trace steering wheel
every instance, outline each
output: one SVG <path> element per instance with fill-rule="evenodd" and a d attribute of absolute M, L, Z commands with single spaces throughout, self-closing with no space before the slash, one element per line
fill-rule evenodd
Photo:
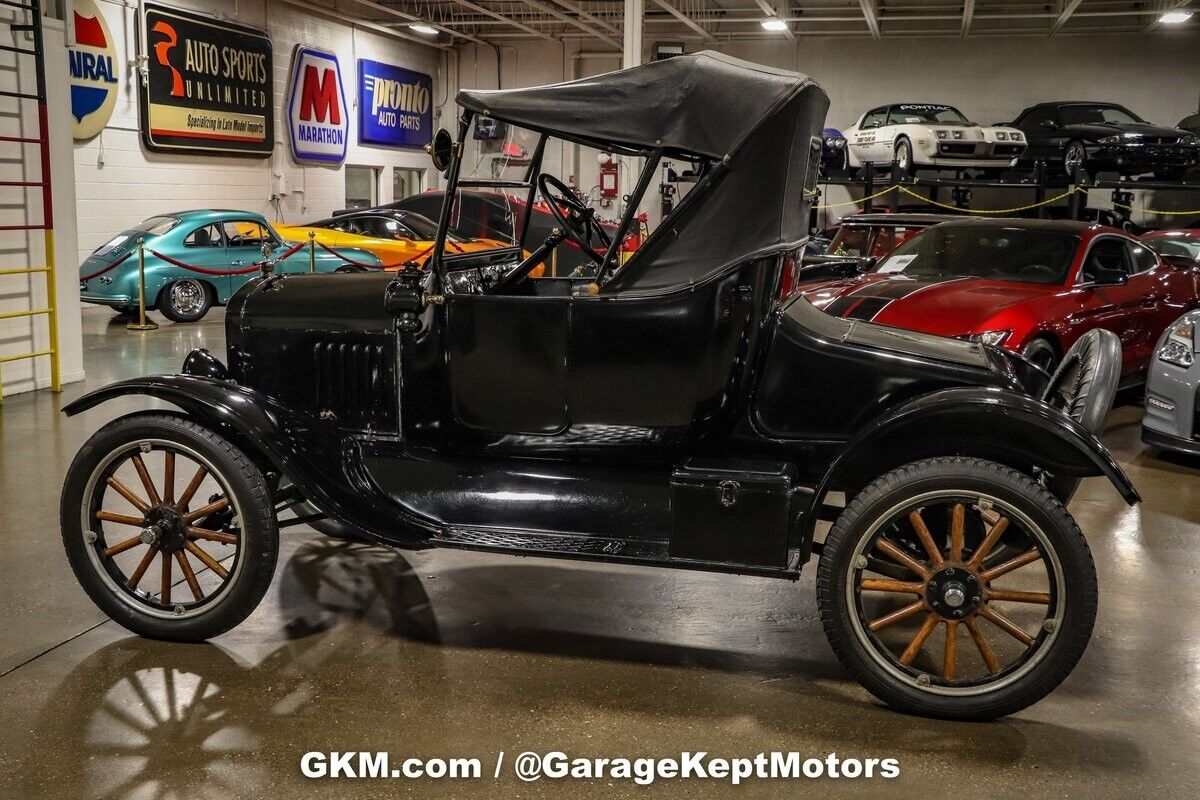
<path fill-rule="evenodd" d="M 595 217 L 595 210 L 580 201 L 571 189 L 561 181 L 548 173 L 544 173 L 539 176 L 537 183 L 539 191 L 546 203 L 564 235 L 591 256 L 595 257 L 597 248 L 595 241 L 606 251 L 611 247 L 611 239 Z"/>

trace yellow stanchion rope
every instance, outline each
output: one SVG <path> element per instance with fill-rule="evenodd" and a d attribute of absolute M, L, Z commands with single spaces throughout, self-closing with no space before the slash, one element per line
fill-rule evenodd
<path fill-rule="evenodd" d="M 983 210 L 979 209 L 965 209 L 932 200 L 903 186 L 896 186 L 900 191 L 926 203 L 969 215 L 1003 215 L 1037 208 L 1054 203 L 1069 197 L 1080 189 L 1075 187 L 1061 194 L 1036 203 L 1004 209 Z"/>
<path fill-rule="evenodd" d="M 1164 210 L 1156 210 L 1143 207 L 1117 203 L 1113 203 L 1114 207 L 1126 210 L 1132 212 L 1155 215 L 1180 216 L 1188 216 L 1195 215 L 1200 216 L 1200 210 L 1174 210 L 1170 211 Z"/>

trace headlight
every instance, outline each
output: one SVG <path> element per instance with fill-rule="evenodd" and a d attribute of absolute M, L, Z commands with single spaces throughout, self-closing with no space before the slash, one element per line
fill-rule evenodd
<path fill-rule="evenodd" d="M 1109 135 L 1111 136 L 1100 137 L 1097 141 L 1102 144 L 1118 144 L 1122 142 L 1123 138 L 1119 135 Z"/>
<path fill-rule="evenodd" d="M 1001 346 L 1011 334 L 1012 330 L 997 330 L 995 331 L 988 331 L 975 335 L 972 339 L 987 345 L 997 347 Z"/>
<path fill-rule="evenodd" d="M 1022 133 L 1017 131 L 1012 131 L 1009 135 L 1010 140 L 1019 142 L 1023 140 Z"/>
<path fill-rule="evenodd" d="M 997 141 L 1008 141 L 1008 136 L 1007 132 L 1003 131 L 998 131 L 994 134 Z"/>
<path fill-rule="evenodd" d="M 963 139 L 963 131 L 959 130 L 953 130 L 952 133 L 952 137 L 957 140 Z"/>
<path fill-rule="evenodd" d="M 943 130 L 938 130 L 935 132 L 937 140 L 943 140 L 947 138 L 947 131 Z"/>
<path fill-rule="evenodd" d="M 1194 364 L 1195 341 L 1195 323 L 1189 321 L 1176 324 L 1169 332 L 1166 340 L 1158 353 L 1159 360 L 1185 368 L 1189 368 Z"/>
<path fill-rule="evenodd" d="M 1197 144 L 1197 137 L 1193 135 L 1187 135 L 1180 138 L 1180 143 L 1186 145 L 1193 146 Z"/>

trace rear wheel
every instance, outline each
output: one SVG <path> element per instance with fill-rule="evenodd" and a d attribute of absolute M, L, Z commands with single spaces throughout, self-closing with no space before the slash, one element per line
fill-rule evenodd
<path fill-rule="evenodd" d="M 183 641 L 201 641 L 238 625 L 259 603 L 271 580 L 277 556 L 278 539 L 270 493 L 261 471 L 235 446 L 213 432 L 178 415 L 139 413 L 119 419 L 101 428 L 84 444 L 67 473 L 60 508 L 62 536 L 67 554 L 78 581 L 100 609 L 129 630 L 147 637 Z"/>
<path fill-rule="evenodd" d="M 215 292 L 209 284 L 194 278 L 183 278 L 170 283 L 161 290 L 156 307 L 167 318 L 178 323 L 186 323 L 199 321 L 208 313 L 215 301 Z"/>
<path fill-rule="evenodd" d="M 820 559 L 817 587 L 819 609 L 829 641 L 843 664 L 870 692 L 895 709 L 917 714 L 956 719 L 988 719 L 1012 713 L 1039 701 L 1071 672 L 1090 638 L 1098 604 L 1095 569 L 1086 542 L 1070 515 L 1042 486 L 1012 469 L 980 459 L 940 458 L 908 464 L 877 479 L 853 499 L 830 532 Z"/>

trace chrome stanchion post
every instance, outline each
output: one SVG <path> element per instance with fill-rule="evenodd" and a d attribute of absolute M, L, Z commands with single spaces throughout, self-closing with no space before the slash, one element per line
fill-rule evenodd
<path fill-rule="evenodd" d="M 130 323 L 126 326 L 128 330 L 142 331 L 155 330 L 159 327 L 155 322 L 147 320 L 145 302 L 145 269 L 144 246 L 144 237 L 139 237 L 137 241 L 138 275 L 138 294 L 139 316 L 137 323 Z"/>
<path fill-rule="evenodd" d="M 308 238 L 309 262 L 309 273 L 315 273 L 315 231 L 308 231 Z"/>

